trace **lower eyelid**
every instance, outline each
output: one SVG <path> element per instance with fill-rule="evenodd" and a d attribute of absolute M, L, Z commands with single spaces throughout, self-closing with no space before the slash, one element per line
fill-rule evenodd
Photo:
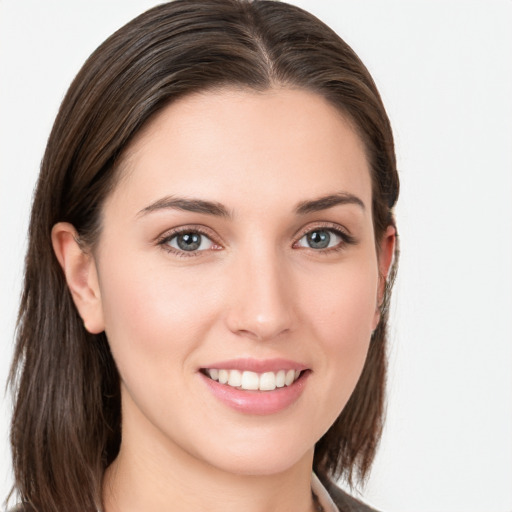
<path fill-rule="evenodd" d="M 198 232 L 190 232 L 186 231 L 179 233 L 175 234 L 168 238 L 168 239 L 165 243 L 177 251 L 189 252 L 191 253 L 198 252 L 202 252 L 210 249 L 214 244 L 210 237 Z M 176 245 L 178 245 L 177 239 L 180 235 L 187 233 L 194 233 L 200 235 L 201 241 L 198 248 L 194 250 L 188 251 L 177 246 L 171 245 L 171 242 L 175 241 Z M 201 249 L 200 247 L 205 243 L 205 239 L 207 240 L 210 246 L 206 248 Z"/>
<path fill-rule="evenodd" d="M 210 232 L 200 227 L 192 226 L 183 226 L 172 230 L 168 231 L 156 239 L 156 244 L 168 253 L 178 257 L 189 257 L 200 256 L 211 251 L 216 251 L 222 249 L 223 247 Z M 192 233 L 197 234 L 209 241 L 209 247 L 202 249 L 196 249 L 188 251 L 177 246 L 171 245 L 171 241 L 176 239 L 178 236 L 187 233 Z"/>
<path fill-rule="evenodd" d="M 184 227 L 175 231 L 168 232 L 157 239 L 157 244 L 167 251 L 183 257 L 192 256 L 198 256 L 202 253 L 219 250 L 223 248 L 211 235 L 204 230 L 192 227 Z M 316 226 L 304 231 L 303 231 L 293 244 L 293 247 L 297 247 L 300 241 L 310 233 L 316 231 L 327 231 L 340 239 L 334 246 L 322 248 L 315 248 L 301 245 L 299 248 L 310 249 L 316 252 L 324 252 L 334 251 L 348 245 L 352 245 L 357 243 L 354 237 L 343 230 L 336 227 L 328 226 Z M 170 241 L 181 234 L 196 233 L 209 240 L 209 247 L 202 249 L 197 249 L 189 251 L 170 245 Z"/>
<path fill-rule="evenodd" d="M 305 233 L 297 240 L 296 244 L 301 244 L 299 243 L 303 240 L 307 240 L 308 235 L 311 233 L 318 231 L 322 231 L 330 233 L 331 237 L 333 235 L 340 240 L 338 242 L 336 245 L 343 243 L 343 237 L 337 232 L 331 229 L 315 229 Z M 300 245 L 300 247 L 315 249 L 313 247 L 309 247 L 306 245 Z M 327 248 L 322 248 L 324 249 L 333 248 L 331 247 L 325 247 Z M 331 240 L 329 240 L 330 244 Z"/>
<path fill-rule="evenodd" d="M 347 232 L 339 228 L 330 226 L 317 226 L 304 230 L 296 239 L 299 240 L 310 233 L 317 231 L 324 231 L 332 233 L 341 238 L 347 237 L 351 236 Z"/>

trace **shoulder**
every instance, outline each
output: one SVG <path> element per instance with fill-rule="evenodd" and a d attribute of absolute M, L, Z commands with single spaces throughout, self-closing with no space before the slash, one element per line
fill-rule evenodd
<path fill-rule="evenodd" d="M 375 509 L 365 504 L 342 490 L 335 484 L 331 482 L 325 482 L 326 489 L 334 502 L 338 508 L 340 512 L 377 512 Z"/>

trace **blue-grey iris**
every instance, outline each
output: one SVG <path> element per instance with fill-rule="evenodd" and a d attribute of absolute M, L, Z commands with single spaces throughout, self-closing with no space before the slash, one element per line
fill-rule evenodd
<path fill-rule="evenodd" d="M 328 247 L 330 242 L 331 237 L 329 232 L 324 230 L 320 231 L 313 231 L 307 234 L 307 239 L 308 245 L 312 248 L 319 249 L 323 249 Z"/>
<path fill-rule="evenodd" d="M 188 251 L 192 251 L 196 250 L 200 247 L 201 243 L 201 234 L 195 233 L 182 233 L 176 236 L 176 241 L 178 246 L 181 250 Z"/>

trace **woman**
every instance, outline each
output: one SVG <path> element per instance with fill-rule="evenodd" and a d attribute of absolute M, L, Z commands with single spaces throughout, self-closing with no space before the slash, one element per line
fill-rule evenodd
<path fill-rule="evenodd" d="M 364 479 L 369 470 L 380 434 L 384 399 L 386 314 L 397 243 L 392 211 L 399 193 L 392 134 L 381 100 L 369 73 L 351 49 L 325 25 L 300 9 L 279 2 L 226 0 L 179 0 L 152 9 L 120 29 L 95 51 L 74 80 L 63 102 L 48 142 L 34 201 L 16 350 L 11 375 L 17 394 L 11 434 L 16 490 L 25 510 L 49 511 L 212 510 L 370 510 L 335 487 L 334 478 Z"/>

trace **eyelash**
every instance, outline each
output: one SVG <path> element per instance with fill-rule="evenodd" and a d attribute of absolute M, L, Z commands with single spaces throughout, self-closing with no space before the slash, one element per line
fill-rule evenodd
<path fill-rule="evenodd" d="M 303 230 L 296 239 L 293 245 L 294 247 L 307 235 L 316 231 L 322 231 L 332 233 L 340 238 L 341 242 L 334 246 L 322 249 L 318 249 L 308 248 L 316 254 L 329 254 L 332 252 L 339 252 L 344 250 L 349 245 L 354 245 L 357 243 L 356 239 L 337 224 L 325 223 L 321 223 L 313 227 L 309 227 Z"/>
<path fill-rule="evenodd" d="M 220 246 L 220 245 L 215 239 L 211 232 L 199 226 L 183 226 L 166 233 L 157 239 L 157 244 L 160 246 L 166 251 L 179 257 L 196 257 L 201 255 L 205 250 L 186 251 L 177 249 L 169 245 L 169 242 L 181 234 L 189 233 L 194 234 L 198 234 L 207 238 L 211 241 L 213 245 Z M 214 251 L 219 249 L 210 249 Z"/>
<path fill-rule="evenodd" d="M 198 234 L 209 239 L 213 245 L 219 247 L 211 250 L 218 250 L 222 247 L 215 239 L 211 232 L 199 226 L 183 226 L 166 233 L 157 239 L 157 245 L 161 246 L 164 250 L 179 257 L 197 257 L 208 250 L 200 250 L 188 251 L 180 250 L 170 246 L 169 242 L 181 234 L 187 233 Z M 303 237 L 316 231 L 324 231 L 332 233 L 340 238 L 342 241 L 335 246 L 321 249 L 316 249 L 310 248 L 308 249 L 317 254 L 328 254 L 332 252 L 339 252 L 346 248 L 347 245 L 355 245 L 357 242 L 355 238 L 337 225 L 328 223 L 324 223 L 302 230 L 291 247 L 299 248 L 297 245 Z M 309 248 L 301 247 L 305 249 Z"/>

